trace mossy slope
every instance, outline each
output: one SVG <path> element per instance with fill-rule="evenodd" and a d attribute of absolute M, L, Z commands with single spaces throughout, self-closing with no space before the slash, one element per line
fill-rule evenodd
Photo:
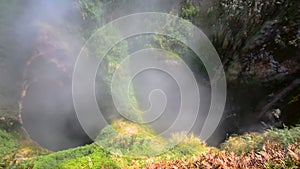
<path fill-rule="evenodd" d="M 222 145 L 220 149 L 209 147 L 204 144 L 197 138 L 193 136 L 186 136 L 180 144 L 157 156 L 144 156 L 139 158 L 135 157 L 125 156 L 124 154 L 110 153 L 100 145 L 95 143 L 88 145 L 63 151 L 52 153 L 48 155 L 40 156 L 25 160 L 12 166 L 12 168 L 32 168 L 36 169 L 43 168 L 56 168 L 60 169 L 69 168 L 138 168 L 147 167 L 152 168 L 156 166 L 175 165 L 173 166 L 183 165 L 192 166 L 193 162 L 198 159 L 202 159 L 204 162 L 209 160 L 211 164 L 217 164 L 218 161 L 213 160 L 225 160 L 228 158 L 235 158 L 239 159 L 246 158 L 253 158 L 259 162 L 267 161 L 266 165 L 258 164 L 264 168 L 269 168 L 273 166 L 287 166 L 294 167 L 298 165 L 297 160 L 298 156 L 297 155 L 298 149 L 294 147 L 299 146 L 300 136 L 300 127 L 295 127 L 290 129 L 278 129 L 270 130 L 262 134 L 256 133 L 251 133 L 240 136 L 232 136 L 227 142 Z M 118 137 L 126 138 L 128 136 L 128 132 L 123 132 L 129 128 L 140 133 L 135 133 L 137 137 L 147 137 L 151 136 L 151 130 L 121 120 L 114 123 L 103 131 L 110 129 L 113 127 Z M 5 144 L 11 147 L 12 149 L 2 148 L 1 152 L 7 151 L 16 150 L 18 143 L 13 141 L 13 139 L 8 139 Z M 270 153 L 266 155 L 271 155 L 275 151 L 279 153 L 283 153 L 280 158 L 276 156 L 277 160 L 273 160 L 266 161 L 266 160 L 262 153 Z M 140 149 L 133 150 L 136 153 L 148 151 L 144 146 L 136 146 L 134 142 L 133 145 L 128 145 L 130 150 L 130 146 L 135 146 Z M 112 147 L 116 147 L 120 149 L 120 152 L 124 153 L 126 149 L 121 150 L 121 144 L 113 144 Z M 2 137 L 11 138 L 6 135 L 9 133 L 5 133 Z M 121 143 L 121 139 L 117 141 Z M 108 141 L 104 139 L 101 141 Z"/>

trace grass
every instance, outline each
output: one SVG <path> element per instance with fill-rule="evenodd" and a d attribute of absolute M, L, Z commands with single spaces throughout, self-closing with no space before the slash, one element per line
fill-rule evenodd
<path fill-rule="evenodd" d="M 57 152 L 47 155 L 40 156 L 26 160 L 14 166 L 13 168 L 18 169 L 33 168 L 31 169 L 50 168 L 62 169 L 73 168 L 102 168 L 100 167 L 109 168 L 132 168 L 146 166 L 154 162 L 158 162 L 168 160 L 174 160 L 180 158 L 191 157 L 194 155 L 209 151 L 210 149 L 196 137 L 191 135 L 184 137 L 181 143 L 174 147 L 167 147 L 167 141 L 156 136 L 152 130 L 145 126 L 122 120 L 119 120 L 112 123 L 112 125 L 106 127 L 100 134 L 97 141 L 93 144 Z M 174 140 L 181 138 L 179 135 L 175 135 L 171 138 Z M 158 155 L 158 152 L 164 149 L 167 150 Z M 157 137 L 154 140 L 153 137 Z"/>
<path fill-rule="evenodd" d="M 58 152 L 43 156 L 37 157 L 31 160 L 23 162 L 15 167 L 19 169 L 23 168 L 25 169 L 30 168 L 34 169 L 51 168 L 58 168 L 62 169 L 73 168 L 98 168 L 102 167 L 109 168 L 117 168 L 116 164 L 112 160 L 109 156 L 109 154 L 103 150 L 103 149 L 98 146 L 94 144 L 89 145 L 76 148 Z"/>
<path fill-rule="evenodd" d="M 117 120 L 111 125 L 102 130 L 96 142 L 98 144 L 103 147 L 114 155 L 123 157 L 126 159 L 135 159 L 140 162 L 146 159 L 150 158 L 155 157 L 155 159 L 173 159 L 194 155 L 201 152 L 208 151 L 209 148 L 203 143 L 199 139 L 192 135 L 187 136 L 181 133 L 174 134 L 168 139 L 163 138 L 156 135 L 155 132 L 145 125 L 140 125 L 130 122 L 123 120 Z"/>
<path fill-rule="evenodd" d="M 249 166 L 248 162 L 252 160 L 256 163 L 258 168 L 294 168 L 299 165 L 298 160 L 297 152 L 300 152 L 299 148 L 300 136 L 300 128 L 299 126 L 288 129 L 272 129 L 262 134 L 258 133 L 250 133 L 240 136 L 232 136 L 219 149 L 207 146 L 196 137 L 192 135 L 183 136 L 179 133 L 173 135 L 171 141 L 167 141 L 162 139 L 158 139 L 154 142 L 140 143 L 141 139 L 151 138 L 156 135 L 152 130 L 145 126 L 141 126 L 124 120 L 118 120 L 113 123 L 102 131 L 99 137 L 101 144 L 97 143 L 48 154 L 48 152 L 43 151 L 30 142 L 17 140 L 15 136 L 10 133 L 0 130 L 1 140 L 0 144 L 1 148 L 0 155 L 1 159 L 9 154 L 11 154 L 5 163 L 1 162 L 2 168 L 9 166 L 9 163 L 14 160 L 14 154 L 27 151 L 27 153 L 23 153 L 28 159 L 25 158 L 11 167 L 17 169 L 31 168 L 32 169 L 53 168 L 58 169 L 79 168 L 138 168 L 147 167 L 151 168 L 158 167 L 185 166 L 189 167 L 196 166 L 211 166 L 216 167 L 218 164 L 226 166 Z M 167 147 L 168 149 L 159 155 L 153 154 L 153 150 L 157 145 L 157 151 L 161 146 L 165 146 L 173 141 L 175 142 L 179 139 L 182 139 L 180 143 L 173 147 Z M 109 149 L 103 146 L 107 146 L 113 149 Z M 226 164 L 226 160 L 232 161 Z M 113 138 L 111 139 L 102 139 L 104 138 Z M 136 156 L 132 156 L 135 152 Z M 118 149 L 119 153 L 116 153 Z M 135 140 L 130 139 L 135 138 Z"/>
<path fill-rule="evenodd" d="M 0 164 L 0 168 L 4 168 L 9 165 L 9 163 L 11 159 L 12 153 L 17 150 L 18 145 L 16 140 L 12 139 L 15 137 L 12 134 L 7 132 L 3 130 L 0 130 Z"/>
<path fill-rule="evenodd" d="M 291 144 L 296 142 L 300 140 L 300 126 L 296 126 L 296 127 L 280 129 L 273 129 L 269 130 L 262 134 L 258 133 L 249 133 L 244 135 L 238 136 L 233 136 L 228 139 L 221 147 L 222 150 L 230 151 L 239 154 L 245 153 L 249 153 L 253 150 L 256 152 L 262 150 L 264 144 L 267 140 L 278 143 L 286 148 Z"/>
<path fill-rule="evenodd" d="M 48 150 L 42 148 L 38 145 L 27 138 L 23 136 L 23 134 L 18 133 L 15 131 L 7 131 L 4 129 L 0 129 L 0 169 L 5 168 L 10 168 L 14 165 L 25 160 L 29 160 L 37 156 L 49 154 Z"/>

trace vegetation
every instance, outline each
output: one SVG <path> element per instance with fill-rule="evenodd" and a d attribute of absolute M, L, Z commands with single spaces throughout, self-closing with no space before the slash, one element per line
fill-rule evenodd
<path fill-rule="evenodd" d="M 15 150 L 16 152 L 17 146 L 17 142 L 10 133 L 5 132 L 7 131 L 0 130 L 0 159 L 3 159 L 1 160 L 0 161 L 0 169 L 1 167 L 3 168 L 9 165 L 10 160 L 5 160 L 11 158 L 9 157 Z"/>
<path fill-rule="evenodd" d="M 199 141 L 199 139 L 193 136 L 187 136 L 178 145 L 159 155 L 154 156 L 150 154 L 147 156 L 133 157 L 127 156 L 133 154 L 120 154 L 106 151 L 108 150 L 103 143 L 93 143 L 93 144 L 40 156 L 36 155 L 34 158 L 24 159 L 13 165 L 7 161 L 2 163 L 2 167 L 10 165 L 13 168 L 31 168 L 35 169 L 44 168 L 55 168 L 59 169 L 76 168 L 151 168 L 170 168 L 179 167 L 192 168 L 246 168 L 297 168 L 300 164 L 300 150 L 299 146 L 300 136 L 300 127 L 292 127 L 294 128 L 276 129 L 270 130 L 262 134 L 256 133 L 250 133 L 240 136 L 236 136 L 232 137 L 222 145 L 220 149 L 207 146 Z M 138 127 L 136 124 L 119 121 L 114 123 L 116 129 L 112 131 L 111 127 L 107 127 L 102 133 L 102 135 L 114 134 L 116 132 L 124 138 L 129 135 L 128 128 L 140 132 L 138 137 L 142 138 L 142 134 L 146 138 L 150 131 L 143 127 Z M 12 140 L 8 133 L 1 132 L 1 138 L 5 138 L 5 146 L 2 146 L 1 151 L 9 154 L 14 154 L 17 149 L 18 142 Z M 133 153 L 143 153 L 151 150 L 133 143 L 132 145 L 128 145 L 127 150 Z M 111 146 L 119 149 L 122 153 L 126 150 L 120 148 L 121 144 L 116 144 Z M 11 160 L 17 156 L 11 155 Z M 125 125 L 125 127 L 117 128 L 121 125 Z M 117 142 L 121 143 L 121 138 Z M 109 140 L 101 140 L 104 141 L 111 141 Z"/>
<path fill-rule="evenodd" d="M 231 151 L 236 153 L 237 154 L 247 153 L 251 153 L 251 151 L 259 152 L 263 149 L 263 145 L 265 144 L 267 140 L 271 142 L 275 142 L 283 146 L 283 148 L 287 148 L 290 144 L 297 143 L 300 139 L 300 127 L 294 127 L 290 129 L 286 128 L 282 129 L 275 129 L 269 130 L 266 132 L 262 134 L 258 133 L 250 133 L 240 136 L 233 136 L 228 139 L 221 147 L 222 150 Z"/>
<path fill-rule="evenodd" d="M 159 152 L 153 152 L 153 148 L 157 151 L 162 150 L 160 145 L 164 143 L 163 139 L 157 139 L 147 144 L 147 140 L 154 136 L 153 132 L 148 128 L 124 121 L 115 121 L 113 125 L 105 128 L 98 137 L 103 139 L 101 139 L 92 144 L 76 148 L 58 152 L 43 156 L 38 156 L 29 160 L 25 159 L 21 162 L 13 166 L 13 168 L 32 168 L 36 169 L 43 168 L 99 168 L 103 167 L 108 168 L 141 167 L 145 166 L 155 161 L 172 160 L 179 159 L 177 158 L 191 157 L 195 155 L 204 153 L 212 149 L 199 141 L 199 139 L 193 136 L 185 137 L 182 142 L 175 147 L 159 155 L 156 154 Z M 173 139 L 179 139 L 179 136 L 174 136 Z M 110 142 L 114 140 L 114 144 Z M 132 140 L 133 136 L 135 140 Z M 128 139 L 128 142 L 124 141 Z"/>
<path fill-rule="evenodd" d="M 93 145 L 89 145 L 82 147 L 80 147 L 73 149 L 62 151 L 45 156 L 43 156 L 37 157 L 32 160 L 23 162 L 19 164 L 12 168 L 25 168 L 23 169 L 31 168 L 35 169 L 44 168 L 88 168 L 97 168 L 101 167 L 110 168 L 116 168 L 116 164 L 111 160 L 107 152 L 106 153 L 103 149 L 96 145 L 92 144 Z"/>
<path fill-rule="evenodd" d="M 235 168 L 251 168 L 255 169 L 260 168 L 298 168 L 300 164 L 299 161 L 299 143 L 291 144 L 287 150 L 283 149 L 281 145 L 277 143 L 273 142 L 266 142 L 264 145 L 264 149 L 258 153 L 245 154 L 237 155 L 235 153 L 225 152 L 227 151 L 210 152 L 206 154 L 199 156 L 194 157 L 191 159 L 179 159 L 174 161 L 170 161 L 151 164 L 145 168 Z"/>
<path fill-rule="evenodd" d="M 191 19 L 195 17 L 199 14 L 199 10 L 191 3 L 187 3 L 182 9 L 181 16 L 182 17 L 185 19 Z"/>
<path fill-rule="evenodd" d="M 13 131 L 9 131 L 9 132 L 2 128 L 0 128 L 0 168 L 8 168 L 13 166 L 25 160 L 28 160 L 36 156 L 49 154 L 48 150 L 41 148 L 40 146 L 33 142 L 23 134 L 19 132 Z"/>
<path fill-rule="evenodd" d="M 132 47 L 152 47 L 166 50 L 173 54 L 162 58 L 172 62 L 186 60 L 195 75 L 205 74 L 205 69 L 200 61 L 190 49 L 177 41 L 174 37 L 180 38 L 187 37 L 191 39 L 189 27 L 183 24 L 181 31 L 176 31 L 172 25 L 178 25 L 171 20 L 161 29 L 174 36 L 173 38 L 156 35 L 149 38 L 153 44 L 142 44 L 143 38 L 133 43 L 128 40 L 116 43 L 109 51 L 105 51 L 106 45 L 119 39 L 121 35 L 117 29 L 111 28 L 106 32 L 99 32 L 99 28 L 123 12 L 121 7 L 125 6 L 129 9 L 129 0 L 118 1 L 118 5 L 113 5 L 116 0 L 78 0 L 72 1 L 76 6 L 76 13 L 80 15 L 80 21 L 71 21 L 70 17 L 68 21 L 63 24 L 59 22 L 52 25 L 38 20 L 33 22 L 37 28 L 34 32 L 32 27 L 25 28 L 30 34 L 20 36 L 22 29 L 10 29 L 23 24 L 29 20 L 24 13 L 23 7 L 29 5 L 29 1 L 23 2 L 13 0 L 0 2 L 0 76 L 0 169 L 34 169 L 55 168 L 59 169 L 80 168 L 210 168 L 300 168 L 300 126 L 291 126 L 300 123 L 299 116 L 300 89 L 299 85 L 270 107 L 279 107 L 285 114 L 285 119 L 291 119 L 288 127 L 281 129 L 271 129 L 261 133 L 248 133 L 241 135 L 232 135 L 218 148 L 208 146 L 192 134 L 174 133 L 170 139 L 166 139 L 159 136 L 148 125 L 141 125 L 122 119 L 113 105 L 113 94 L 119 95 L 122 110 L 130 120 L 141 121 L 142 117 L 133 86 L 129 86 L 129 98 L 126 94 L 127 87 L 125 82 L 130 78 L 128 66 L 120 67 L 124 59 L 130 52 Z M 256 117 L 256 107 L 260 100 L 272 100 L 275 94 L 292 81 L 299 77 L 299 44 L 300 34 L 299 29 L 300 17 L 299 0 L 205 0 L 199 4 L 197 0 L 186 0 L 180 4 L 178 10 L 174 7 L 174 13 L 183 18 L 191 21 L 205 31 L 216 48 L 223 62 L 230 88 L 230 95 L 228 100 L 236 104 L 237 122 L 241 123 L 242 118 L 247 118 L 246 113 Z M 28 75 L 23 74 L 30 65 L 31 59 L 42 58 L 45 63 L 55 64 L 60 71 L 56 71 L 70 77 L 73 67 L 64 63 L 66 55 L 72 55 L 77 52 L 68 42 L 74 40 L 65 40 L 64 34 L 79 36 L 79 44 L 90 40 L 82 51 L 83 55 L 98 61 L 101 54 L 106 54 L 99 67 L 96 77 L 96 96 L 104 115 L 110 123 L 99 134 L 95 142 L 90 144 L 62 151 L 54 152 L 44 149 L 31 140 L 22 127 L 17 109 L 23 107 L 17 104 L 19 96 L 24 94 L 20 89 L 23 83 L 30 84 L 40 80 L 34 76 L 40 71 L 30 70 Z M 54 77 L 52 82 L 61 86 L 66 79 Z M 116 71 L 121 72 L 118 83 L 111 84 Z M 22 17 L 26 18 L 22 23 L 16 24 Z M 110 92 L 112 84 L 115 90 Z M 49 13 L 49 18 L 56 20 Z M 26 43 L 21 38 L 27 39 Z"/>

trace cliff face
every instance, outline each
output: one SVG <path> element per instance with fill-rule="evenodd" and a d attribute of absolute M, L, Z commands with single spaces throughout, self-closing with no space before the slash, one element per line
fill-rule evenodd
<path fill-rule="evenodd" d="M 299 79 L 300 37 L 299 31 L 300 27 L 299 2 L 291 0 L 283 1 L 278 0 L 258 1 L 220 0 L 222 1 L 186 1 L 181 12 L 182 16 L 190 20 L 204 30 L 211 40 L 221 57 L 226 73 L 229 93 L 228 96 L 228 104 L 229 114 L 237 114 L 235 127 L 243 127 L 243 124 L 248 125 L 262 120 L 261 117 L 268 114 L 272 109 L 279 108 L 282 112 L 281 120 L 286 124 L 296 124 L 297 120 L 290 121 L 290 117 L 292 116 L 299 120 L 298 112 L 295 108 L 296 101 L 298 104 L 299 84 L 292 85 Z"/>
<path fill-rule="evenodd" d="M 215 46 L 223 61 L 226 71 L 228 82 L 236 82 L 251 83 L 255 81 L 262 82 L 271 82 L 277 79 L 282 79 L 292 74 L 297 74 L 299 70 L 299 2 L 290 0 L 290 1 L 271 0 L 269 1 L 254 1 L 225 0 L 223 1 L 213 1 L 209 2 L 205 1 L 188 1 L 184 4 L 181 12 L 182 16 L 190 20 L 206 32 Z"/>

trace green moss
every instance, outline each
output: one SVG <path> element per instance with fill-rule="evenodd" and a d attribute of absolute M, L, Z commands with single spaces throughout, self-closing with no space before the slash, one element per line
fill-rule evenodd
<path fill-rule="evenodd" d="M 94 145 L 94 148 L 91 153 L 87 156 L 83 156 L 68 160 L 65 161 L 59 165 L 58 164 L 58 168 L 66 169 L 73 168 L 89 168 L 93 169 L 93 168 L 97 169 L 102 167 L 107 168 L 118 168 L 118 167 L 114 161 L 110 158 L 110 154 L 104 151 L 104 150 L 97 146 L 95 147 Z"/>
<path fill-rule="evenodd" d="M 197 155 L 207 152 L 212 148 L 210 147 L 209 147 L 203 142 L 201 142 L 199 138 L 193 135 L 188 135 L 190 136 L 185 136 L 180 143 L 170 151 L 177 155 L 175 156 L 181 158 L 183 157 Z"/>
<path fill-rule="evenodd" d="M 31 160 L 27 161 L 24 162 L 14 167 L 17 168 L 31 168 L 35 169 L 52 168 L 92 168 L 107 167 L 116 168 L 116 166 L 112 160 L 111 159 L 109 154 L 100 147 L 96 145 L 93 144 L 85 146 L 76 148 L 58 152 L 49 155 L 37 157 Z"/>
<path fill-rule="evenodd" d="M 110 27 L 106 32 L 103 32 L 96 30 L 92 37 L 89 41 L 83 53 L 86 57 L 90 57 L 100 62 L 98 73 L 96 80 L 96 90 L 100 91 L 112 91 L 107 95 L 102 96 L 97 94 L 97 97 L 101 105 L 105 104 L 102 108 L 101 106 L 103 112 L 108 112 L 118 114 L 117 112 L 121 112 L 125 114 L 127 118 L 138 121 L 142 120 L 141 119 L 141 113 L 138 107 L 138 105 L 132 85 L 128 87 L 126 82 L 129 81 L 130 77 L 129 63 L 124 63 L 123 60 L 127 57 L 128 53 L 128 45 L 126 41 L 123 41 L 117 44 L 114 44 L 113 48 L 111 48 L 110 44 L 119 40 L 121 35 L 119 31 L 115 28 Z M 107 102 L 107 99 L 112 99 L 112 96 L 117 96 L 118 104 L 119 111 L 115 110 L 111 111 L 114 107 L 114 105 L 108 105 L 102 102 Z M 106 88 L 101 85 L 104 81 Z M 112 83 L 115 76 L 115 83 Z M 109 102 L 113 103 L 113 99 Z M 101 59 L 100 56 L 105 56 Z M 108 52 L 107 49 L 111 49 Z"/>
<path fill-rule="evenodd" d="M 167 146 L 167 142 L 163 139 L 155 134 L 148 126 L 143 125 L 139 125 L 128 121 L 122 120 L 117 120 L 110 125 L 103 129 L 97 139 L 96 143 L 100 145 L 109 151 L 116 155 L 132 157 L 136 158 L 140 158 L 154 156 L 165 150 Z"/>
<path fill-rule="evenodd" d="M 157 156 L 153 156 L 149 155 L 148 157 L 140 158 L 135 158 L 127 156 L 122 156 L 119 154 L 112 154 L 104 150 L 101 145 L 93 144 L 84 146 L 37 157 L 20 163 L 11 168 L 25 169 L 30 168 L 36 169 L 45 168 L 67 169 L 69 168 L 130 168 L 143 167 L 155 162 L 170 161 L 180 159 L 192 160 L 194 156 L 204 154 L 210 152 L 218 152 L 218 149 L 209 147 L 203 143 L 196 137 L 192 135 L 184 136 L 183 140 L 176 146 Z M 245 135 L 232 137 L 225 143 L 222 145 L 221 150 L 225 150 L 229 152 L 235 152 L 241 154 L 242 152 L 249 153 L 253 150 L 257 152 L 261 151 L 267 140 L 276 142 L 286 148 L 291 144 L 294 144 L 300 140 L 300 127 L 295 127 L 290 129 L 276 129 L 270 130 L 262 134 L 256 133 L 250 133 Z M 149 128 L 141 126 L 121 120 L 122 121 L 117 121 L 113 124 L 114 128 L 108 127 L 103 130 L 102 135 L 104 137 L 113 137 L 117 134 L 125 136 L 122 138 L 130 137 L 126 131 L 128 131 L 128 127 L 137 132 L 138 137 L 145 137 L 150 136 L 153 134 Z M 145 147 L 137 146 L 134 149 L 134 143 L 130 150 L 135 153 L 140 153 L 144 151 L 149 151 Z M 280 165 L 283 166 L 293 167 L 294 163 L 288 158 L 282 159 Z M 172 139 L 182 139 L 181 134 L 174 134 Z M 1 137 L 10 138 L 9 133 L 1 132 Z M 268 169 L 276 164 L 270 163 L 265 163 Z M 114 147 L 119 145 L 110 145 Z M 10 146 L 13 147 L 14 143 Z"/>
<path fill-rule="evenodd" d="M 215 149 L 207 146 L 196 137 L 192 135 L 186 136 L 183 138 L 177 134 L 173 135 L 172 139 L 176 140 L 177 139 L 184 139 L 179 144 L 174 147 L 169 147 L 169 149 L 164 151 L 161 148 L 161 154 L 157 155 L 152 155 L 136 158 L 125 156 L 114 155 L 113 158 L 116 163 L 122 168 L 141 168 L 146 166 L 155 162 L 158 162 L 174 160 L 185 158 L 188 160 L 188 159 L 192 159 L 193 156 L 204 154 L 210 151 L 211 150 L 215 150 Z M 137 148 L 137 153 L 142 153 L 138 151 L 146 151 L 142 149 L 138 149 Z M 148 151 L 150 150 L 145 150 Z"/>

